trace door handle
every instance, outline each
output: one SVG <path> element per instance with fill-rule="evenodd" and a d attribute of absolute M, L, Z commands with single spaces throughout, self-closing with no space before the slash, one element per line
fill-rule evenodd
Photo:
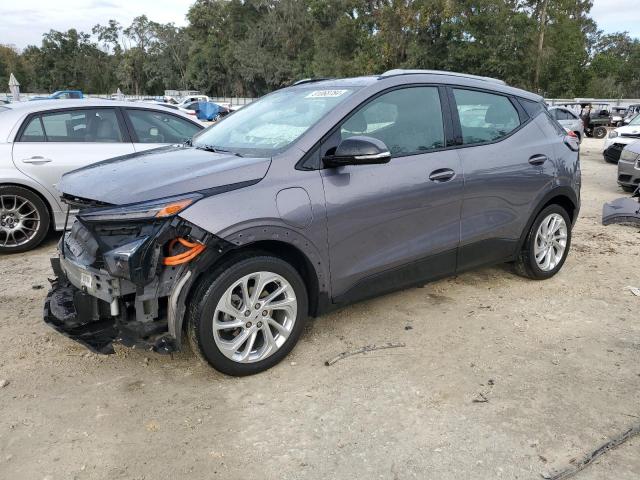
<path fill-rule="evenodd" d="M 530 164 L 535 165 L 542 165 L 548 158 L 546 155 L 542 154 L 532 155 L 528 160 Z"/>
<path fill-rule="evenodd" d="M 450 169 L 442 168 L 444 169 L 439 169 L 435 170 L 428 176 L 431 181 L 442 183 L 451 180 L 455 176 L 455 172 Z"/>
<path fill-rule="evenodd" d="M 48 163 L 52 161 L 51 159 L 43 157 L 44 156 L 32 156 L 32 157 L 21 160 L 24 162 L 22 163 L 41 164 Z"/>

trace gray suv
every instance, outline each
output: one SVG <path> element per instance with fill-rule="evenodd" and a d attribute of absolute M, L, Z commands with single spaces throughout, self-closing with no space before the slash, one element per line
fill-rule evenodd
<path fill-rule="evenodd" d="M 196 135 L 191 142 L 109 160 L 66 174 L 58 186 L 75 219 L 59 244 L 59 255 L 51 261 L 56 277 L 45 303 L 45 322 L 97 352 L 112 353 L 114 342 L 164 353 L 176 351 L 188 340 L 197 354 L 219 371 L 232 375 L 248 375 L 268 369 L 283 359 L 299 339 L 306 319 L 359 300 L 489 264 L 513 262 L 517 272 L 531 279 L 546 279 L 560 271 L 569 250 L 572 227 L 578 215 L 580 183 L 579 146 L 549 114 L 540 96 L 507 86 L 499 80 L 447 72 L 394 70 L 378 76 L 301 82 L 268 95 Z"/>

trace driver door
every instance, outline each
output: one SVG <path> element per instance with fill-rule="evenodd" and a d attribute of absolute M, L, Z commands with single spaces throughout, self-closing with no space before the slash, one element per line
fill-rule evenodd
<path fill-rule="evenodd" d="M 446 140 L 440 95 L 437 87 L 423 86 L 396 89 L 378 96 L 354 112 L 321 147 L 321 155 L 331 154 L 343 139 L 356 135 L 373 137 L 383 141 L 393 156 L 388 164 L 349 166 L 322 169 L 321 175 L 325 191 L 331 273 L 334 302 L 352 301 L 424 280 L 448 275 L 455 271 L 457 250 L 460 238 L 460 219 L 463 179 L 459 156 L 455 150 L 445 150 Z"/>

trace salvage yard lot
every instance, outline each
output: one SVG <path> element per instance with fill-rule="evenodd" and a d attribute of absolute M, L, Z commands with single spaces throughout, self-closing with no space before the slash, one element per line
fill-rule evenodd
<path fill-rule="evenodd" d="M 615 183 L 616 166 L 603 163 L 599 140 L 586 139 L 582 147 L 583 182 L 581 211 L 568 260 L 560 273 L 549 281 L 535 282 L 515 276 L 507 265 L 475 271 L 361 303 L 312 321 L 297 347 L 281 364 L 257 377 L 228 378 L 198 363 L 190 351 L 169 357 L 120 348 L 116 356 L 97 356 L 44 326 L 40 316 L 51 270 L 47 259 L 55 252 L 55 236 L 34 252 L 0 257 L 0 339 L 0 381 L 9 381 L 0 391 L 0 478 L 14 479 L 299 478 L 431 478 L 444 479 L 535 478 L 582 455 L 640 421 L 640 301 L 625 286 L 640 286 L 640 238 L 638 228 L 600 225 L 602 203 L 623 195 Z M 575 479 L 640 479 L 640 437 L 636 437 L 576 475 Z M 341 352 L 384 342 L 404 342 L 407 346 L 348 357 L 327 368 L 323 362 Z"/>

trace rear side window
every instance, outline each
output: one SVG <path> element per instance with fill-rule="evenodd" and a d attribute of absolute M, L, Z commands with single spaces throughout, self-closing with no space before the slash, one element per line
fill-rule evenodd
<path fill-rule="evenodd" d="M 174 115 L 162 112 L 136 109 L 128 109 L 127 113 L 136 134 L 138 143 L 182 143 L 191 138 L 202 129 L 193 123 Z"/>
<path fill-rule="evenodd" d="M 86 142 L 109 143 L 122 142 L 123 138 L 114 109 L 84 109 L 80 110 L 72 110 L 41 115 L 47 142 L 63 142 L 82 143 Z M 30 141 L 24 139 L 24 134 L 20 141 Z"/>
<path fill-rule="evenodd" d="M 25 142 L 45 142 L 44 129 L 43 131 L 41 120 L 39 116 L 34 116 L 29 122 L 23 132 L 21 136 L 20 141 Z"/>
<path fill-rule="evenodd" d="M 454 93 L 464 144 L 490 143 L 504 137 L 520 126 L 520 118 L 516 109 L 509 99 L 505 96 L 470 90 L 454 89 Z"/>
<path fill-rule="evenodd" d="M 441 106 L 437 87 L 413 87 L 393 91 L 382 95 L 362 107 L 343 124 L 340 131 L 342 140 L 357 135 L 364 135 L 378 139 L 384 142 L 393 156 L 400 156 L 424 152 L 445 146 Z"/>
<path fill-rule="evenodd" d="M 522 98 L 518 98 L 520 103 L 530 118 L 534 118 L 535 117 L 544 110 L 546 109 L 546 106 L 539 102 L 534 101 Z"/>

